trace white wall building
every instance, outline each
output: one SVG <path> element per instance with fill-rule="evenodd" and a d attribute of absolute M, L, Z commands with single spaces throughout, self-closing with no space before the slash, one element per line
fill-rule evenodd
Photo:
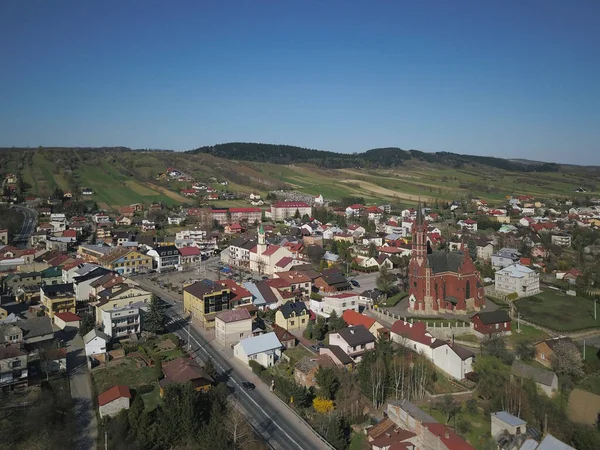
<path fill-rule="evenodd" d="M 360 296 L 358 292 L 340 292 L 342 293 L 333 294 L 324 296 L 321 300 L 310 299 L 310 305 L 309 309 L 319 315 L 328 318 L 334 310 L 340 318 L 346 309 L 351 309 L 358 312 L 359 310 Z"/>
<path fill-rule="evenodd" d="M 234 356 L 247 365 L 249 365 L 249 361 L 253 360 L 265 367 L 271 367 L 280 358 L 281 354 L 282 345 L 276 336 L 274 332 L 272 332 L 252 337 L 246 338 L 237 343 L 234 347 Z"/>
<path fill-rule="evenodd" d="M 101 307 L 101 317 L 104 333 L 113 338 L 122 338 L 127 337 L 131 334 L 137 334 L 141 332 L 142 322 L 142 315 L 140 305 L 133 305 L 119 308 L 105 309 Z"/>
<path fill-rule="evenodd" d="M 86 356 L 99 355 L 104 355 L 107 351 L 107 347 L 110 337 L 104 333 L 96 329 L 93 329 L 84 336 L 85 352 Z"/>
<path fill-rule="evenodd" d="M 516 292 L 520 298 L 534 295 L 540 293 L 539 282 L 539 274 L 527 267 L 518 263 L 515 263 L 500 270 L 495 273 L 495 291 L 511 294 Z"/>
<path fill-rule="evenodd" d="M 252 319 L 249 311 L 245 308 L 238 308 L 238 309 L 223 311 L 217 314 L 215 318 L 215 339 L 217 343 L 224 347 L 232 347 L 240 341 L 252 336 Z"/>

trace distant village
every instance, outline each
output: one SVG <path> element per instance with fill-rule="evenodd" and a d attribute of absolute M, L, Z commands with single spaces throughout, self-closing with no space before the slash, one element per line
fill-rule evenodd
<path fill-rule="evenodd" d="M 312 426 L 316 416 L 338 410 L 355 419 L 352 430 L 365 448 L 374 450 L 465 449 L 539 450 L 576 448 L 576 439 L 563 423 L 595 427 L 600 413 L 600 393 L 578 384 L 600 369 L 600 364 L 588 359 L 600 350 L 595 312 L 600 276 L 600 198 L 542 199 L 523 194 L 496 200 L 465 198 L 449 202 L 420 201 L 411 207 L 347 202 L 293 192 L 250 193 L 245 207 L 228 207 L 226 202 L 240 195 L 216 190 L 210 184 L 229 185 L 217 177 L 199 183 L 178 169 L 168 168 L 156 177 L 191 184 L 178 192 L 198 203 L 170 208 L 160 203 L 127 205 L 117 211 L 89 210 L 70 213 L 70 203 L 94 199 L 93 189 L 63 193 L 63 198 L 26 198 L 22 206 L 32 212 L 31 232 L 26 236 L 0 229 L 0 389 L 5 393 L 33 388 L 49 375 L 66 374 L 68 349 L 61 337 L 64 330 L 88 327 L 82 338 L 88 369 L 93 377 L 116 360 L 147 357 L 127 355 L 128 344 L 136 348 L 148 338 L 145 322 L 152 299 L 167 293 L 180 304 L 188 324 L 210 337 L 211 345 L 230 353 L 230 358 L 284 399 L 277 376 L 312 393 L 314 400 L 300 412 Z M 215 380 L 185 354 L 185 345 L 177 341 L 183 352 L 163 360 L 156 392 L 173 382 L 191 382 L 196 389 L 207 390 Z M 571 329 L 555 328 L 528 301 L 543 301 L 568 303 L 576 300 L 590 302 L 593 319 Z M 109 389 L 94 394 L 99 418 L 130 408 L 131 388 L 115 378 Z M 564 396 L 565 402 L 580 388 L 586 407 L 571 403 L 568 414 L 549 418 L 522 404 L 541 398 L 544 402 Z M 4 174 L 4 203 L 15 203 L 11 188 L 19 182 L 15 174 Z M 344 403 L 344 385 L 355 392 L 360 414 Z M 332 376 L 338 389 L 325 392 Z M 533 393 L 526 390 L 523 383 L 531 383 Z M 301 408 L 285 398 L 291 408 Z"/>

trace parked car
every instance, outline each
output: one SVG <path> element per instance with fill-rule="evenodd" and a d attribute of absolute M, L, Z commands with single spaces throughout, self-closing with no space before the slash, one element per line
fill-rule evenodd
<path fill-rule="evenodd" d="M 253 390 L 255 389 L 255 385 L 252 383 L 247 381 L 243 381 L 245 382 L 242 382 L 242 387 L 247 390 Z"/>
<path fill-rule="evenodd" d="M 313 345 L 310 347 L 315 353 L 319 353 L 321 348 L 323 348 L 326 346 L 321 342 L 317 342 L 317 343 Z"/>
<path fill-rule="evenodd" d="M 357 281 L 353 279 L 349 281 L 351 282 L 350 283 L 355 287 L 360 287 L 360 283 Z"/>

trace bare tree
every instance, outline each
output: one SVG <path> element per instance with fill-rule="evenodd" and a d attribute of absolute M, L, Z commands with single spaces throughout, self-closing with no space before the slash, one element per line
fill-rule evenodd
<path fill-rule="evenodd" d="M 377 357 L 373 364 L 371 365 L 370 370 L 370 377 L 372 392 L 372 397 L 373 405 L 376 409 L 385 399 L 385 392 L 386 370 L 385 363 L 382 357 Z"/>
<path fill-rule="evenodd" d="M 230 405 L 226 420 L 225 425 L 230 434 L 233 445 L 235 449 L 242 449 L 249 448 L 251 444 L 256 443 L 256 437 L 254 432 L 244 415 L 239 410 L 238 398 Z"/>
<path fill-rule="evenodd" d="M 403 397 L 405 389 L 405 381 L 406 373 L 405 360 L 398 355 L 394 355 L 390 367 L 392 376 L 393 386 L 394 391 L 396 400 Z"/>

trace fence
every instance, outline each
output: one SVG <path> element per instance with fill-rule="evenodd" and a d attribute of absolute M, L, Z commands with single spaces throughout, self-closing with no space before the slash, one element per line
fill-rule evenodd
<path fill-rule="evenodd" d="M 399 319 L 409 323 L 420 322 L 424 322 L 428 331 L 435 337 L 447 339 L 456 336 L 472 333 L 472 324 L 460 320 L 426 317 L 407 317 L 396 314 L 388 310 L 370 309 L 371 313 L 385 321 L 392 323 Z"/>

